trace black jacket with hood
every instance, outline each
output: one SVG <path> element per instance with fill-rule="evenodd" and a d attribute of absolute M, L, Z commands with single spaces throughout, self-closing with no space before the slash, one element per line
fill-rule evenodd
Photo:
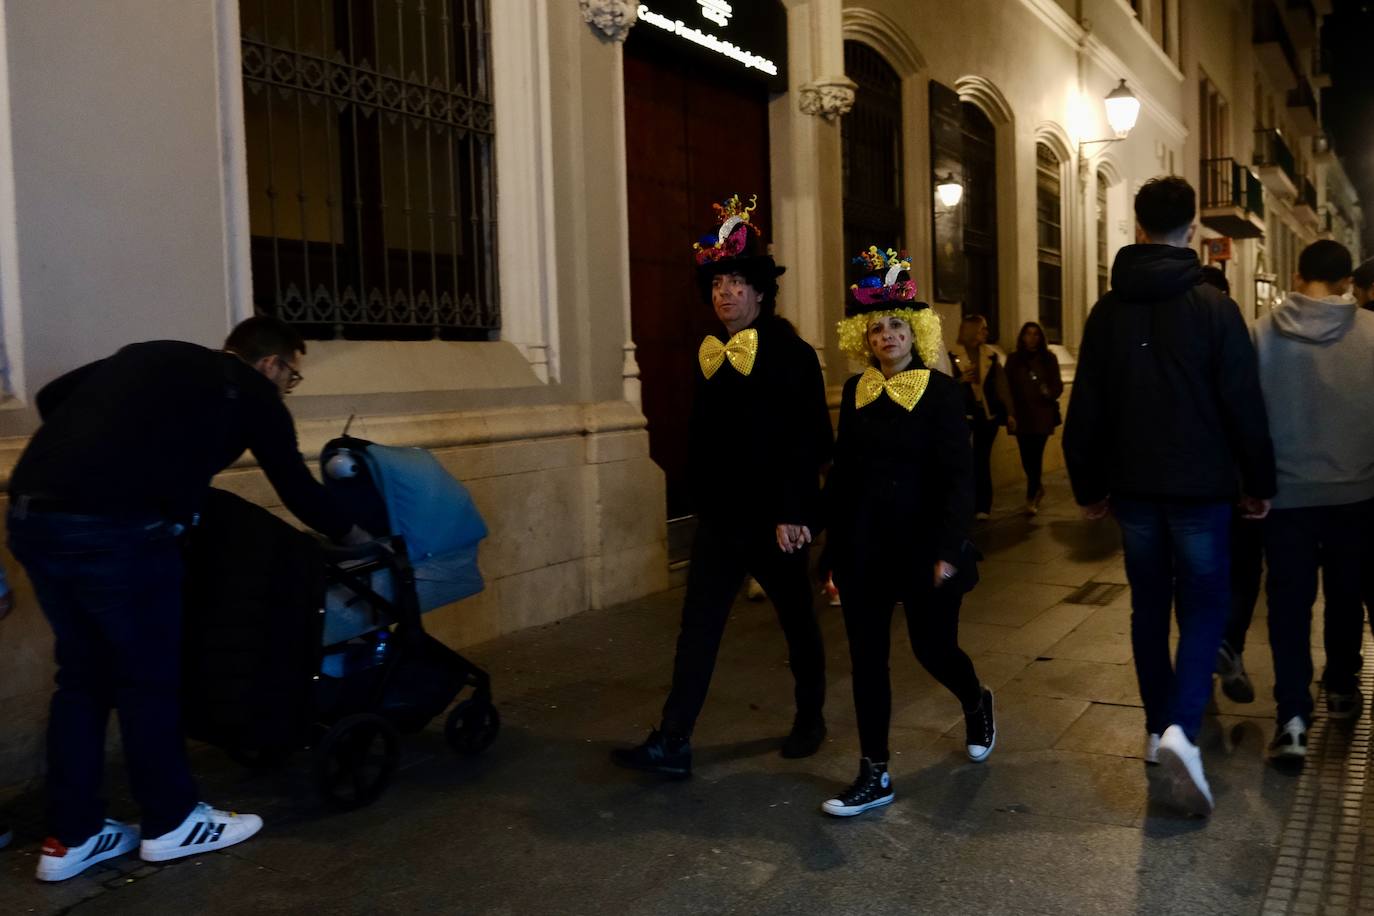
<path fill-rule="evenodd" d="M 1063 448 L 1076 500 L 1085 506 L 1111 496 L 1187 502 L 1235 501 L 1240 491 L 1255 498 L 1270 498 L 1276 491 L 1274 455 L 1258 376 L 1256 355 L 1237 305 L 1214 287 L 1199 284 L 1201 267 L 1192 249 L 1153 244 L 1123 247 L 1113 265 L 1112 288 L 1094 307 L 1085 326 L 1063 438 Z"/>

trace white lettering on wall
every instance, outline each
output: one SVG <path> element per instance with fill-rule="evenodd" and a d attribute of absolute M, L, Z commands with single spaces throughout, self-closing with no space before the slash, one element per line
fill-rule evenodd
<path fill-rule="evenodd" d="M 727 26 L 733 14 L 733 10 L 730 4 L 724 0 L 697 0 L 701 8 L 701 13 L 704 17 L 722 27 Z"/>
<path fill-rule="evenodd" d="M 756 69 L 771 76 L 777 76 L 779 71 L 775 62 L 695 28 L 687 25 L 682 20 L 674 20 L 653 11 L 647 5 L 641 4 L 638 9 L 639 19 L 700 46 L 734 60 L 748 68 Z M 704 4 L 707 0 L 698 0 Z M 722 3 L 718 5 L 728 6 Z"/>

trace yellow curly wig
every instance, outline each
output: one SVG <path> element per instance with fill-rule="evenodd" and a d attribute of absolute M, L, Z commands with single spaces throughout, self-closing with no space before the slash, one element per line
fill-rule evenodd
<path fill-rule="evenodd" d="M 944 347 L 941 321 L 934 309 L 928 307 L 921 309 L 899 308 L 873 311 L 848 317 L 838 322 L 839 346 L 843 353 L 859 361 L 870 360 L 872 356 L 867 344 L 867 330 L 874 322 L 891 317 L 897 317 L 907 322 L 912 329 L 914 340 L 914 350 L 927 368 L 934 368 L 939 362 Z"/>

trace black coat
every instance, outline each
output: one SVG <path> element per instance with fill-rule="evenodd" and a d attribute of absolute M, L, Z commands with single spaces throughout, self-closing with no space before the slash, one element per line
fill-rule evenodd
<path fill-rule="evenodd" d="M 293 419 L 274 383 L 234 355 L 179 341 L 155 341 L 128 345 L 111 356 L 75 369 L 45 386 L 36 397 L 43 423 L 30 441 L 11 476 L 10 493 L 62 501 L 95 514 L 151 512 L 184 521 L 200 510 L 212 477 L 249 449 L 288 509 L 301 521 L 327 535 L 341 538 L 353 525 L 352 519 L 312 475 L 299 452 Z"/>
<path fill-rule="evenodd" d="M 833 434 L 819 361 L 812 346 L 800 338 L 787 320 L 769 315 L 754 322 L 760 342 L 751 374 L 743 377 L 727 360 L 708 380 L 699 366 L 695 369 L 696 389 L 689 424 L 689 476 L 695 509 L 703 518 L 729 525 L 772 529 L 779 524 L 806 524 L 816 534 L 823 523 L 820 510 L 820 475 L 833 450 Z M 721 331 L 722 342 L 730 336 Z"/>
<path fill-rule="evenodd" d="M 836 570 L 856 575 L 904 575 L 930 577 L 935 560 L 943 560 L 971 573 L 967 542 L 974 511 L 974 487 L 971 449 L 960 384 L 938 371 L 932 371 L 924 394 L 910 413 L 884 395 L 862 408 L 854 407 L 858 375 L 847 380 L 843 390 L 834 462 L 826 483 L 829 559 Z"/>
<path fill-rule="evenodd" d="M 1151 499 L 1208 502 L 1233 501 L 1237 496 L 1237 481 L 1249 497 L 1268 498 L 1276 492 L 1274 456 L 1258 376 L 1257 359 L 1241 314 L 1233 300 L 1209 285 L 1199 285 L 1200 268 L 1194 251 L 1167 245 L 1134 245 L 1121 249 L 1113 266 L 1112 289 L 1095 306 L 1086 322 L 1063 438 L 1063 447 L 1076 500 L 1086 506 L 1112 495 Z"/>
<path fill-rule="evenodd" d="M 1045 346 L 1036 351 L 1017 350 L 1008 357 L 1005 369 L 1012 401 L 1012 414 L 1015 419 L 1017 435 L 1049 435 L 1061 422 L 1058 401 L 1064 388 L 1058 362 L 1054 353 Z"/>

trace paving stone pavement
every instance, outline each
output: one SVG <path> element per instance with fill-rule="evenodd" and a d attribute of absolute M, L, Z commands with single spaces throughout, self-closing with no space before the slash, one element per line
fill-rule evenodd
<path fill-rule="evenodd" d="M 347 814 L 329 812 L 311 799 L 306 754 L 274 772 L 245 772 L 212 747 L 197 748 L 193 758 L 208 801 L 263 815 L 268 825 L 259 838 L 233 849 L 160 867 L 118 858 L 58 886 L 39 885 L 32 877 L 41 826 L 37 791 L 23 791 L 0 809 L 16 825 L 17 844 L 0 853 L 0 913 L 239 913 L 702 914 L 1269 914 L 1307 901 L 1274 889 L 1301 885 L 1310 832 L 1286 819 L 1297 798 L 1302 816 L 1368 831 L 1367 821 L 1322 805 L 1321 764 L 1301 776 L 1265 765 L 1264 750 L 1272 731 L 1272 679 L 1262 603 L 1246 655 L 1260 701 L 1242 707 L 1218 695 L 1201 740 L 1218 807 L 1210 822 L 1180 817 L 1159 803 L 1152 774 L 1142 762 L 1144 725 L 1130 657 L 1128 591 L 1089 589 L 1103 606 L 1066 601 L 1088 583 L 1126 584 L 1115 525 L 1081 521 L 1060 474 L 1039 517 L 1028 519 L 1007 509 L 979 531 L 983 580 L 964 605 L 962 642 L 998 699 L 999 745 L 984 765 L 966 761 L 959 705 L 911 659 L 904 632 L 894 639 L 892 741 L 896 804 L 853 820 L 826 818 L 818 803 L 852 779 L 858 757 L 846 645 L 839 611 L 821 606 L 829 662 L 828 741 L 815 758 L 788 762 L 776 753 L 792 717 L 784 643 L 768 604 L 739 601 L 727 630 L 711 693 L 695 739 L 695 776 L 686 782 L 660 783 L 609 766 L 608 750 L 640 739 L 655 721 L 668 683 L 680 590 L 500 638 L 466 653 L 491 671 L 504 722 L 499 741 L 481 758 L 456 758 L 435 726 L 405 740 L 401 770 L 389 791 L 371 807 Z M 111 775 L 114 816 L 135 814 L 116 765 Z M 1006 490 L 998 505 L 1018 506 L 1017 492 Z M 1369 875 L 1365 861 L 1350 860 L 1352 874 Z"/>

